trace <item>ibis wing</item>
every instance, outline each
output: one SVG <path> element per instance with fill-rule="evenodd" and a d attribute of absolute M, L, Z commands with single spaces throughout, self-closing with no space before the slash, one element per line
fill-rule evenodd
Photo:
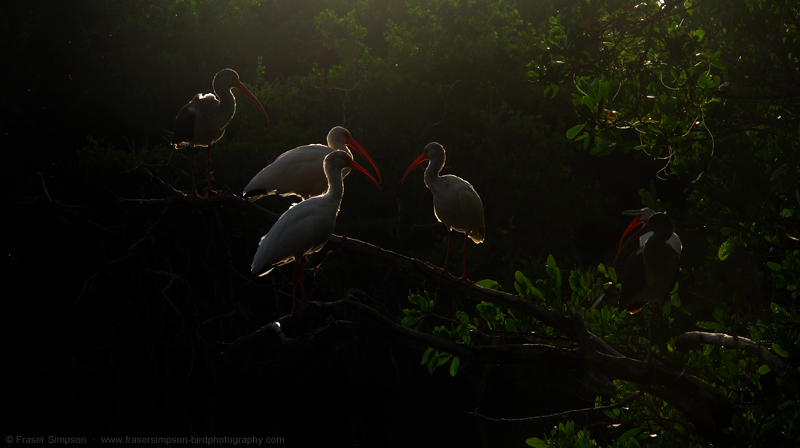
<path fill-rule="evenodd" d="M 333 232 L 336 216 L 319 212 L 319 205 L 315 198 L 298 203 L 285 212 L 261 240 L 251 268 L 253 274 L 262 275 L 267 273 L 274 267 L 292 262 L 296 258 L 320 249 L 330 237 Z"/>
<path fill-rule="evenodd" d="M 282 154 L 271 163 L 262 169 L 248 184 L 244 190 L 244 196 L 254 199 L 271 194 L 286 196 L 294 195 L 306 198 L 322 194 L 326 191 L 328 185 L 323 166 L 324 157 L 332 151 L 329 147 L 322 145 L 309 145 L 295 148 Z"/>
<path fill-rule="evenodd" d="M 637 294 L 645 285 L 646 280 L 643 253 L 639 251 L 629 256 L 626 262 L 624 275 L 622 279 L 622 289 L 618 308 L 629 312 L 632 314 L 640 311 L 644 304 L 643 302 L 634 300 Z"/>
<path fill-rule="evenodd" d="M 173 135 L 172 144 L 178 147 L 187 146 L 194 136 L 195 115 L 190 107 L 191 103 L 187 103 L 178 113 L 175 120 L 175 126 Z"/>
<path fill-rule="evenodd" d="M 464 233 L 476 243 L 480 243 L 484 241 L 485 235 L 484 211 L 481 199 L 477 193 L 468 182 L 464 181 L 464 183 L 458 191 L 458 200 L 464 220 Z"/>

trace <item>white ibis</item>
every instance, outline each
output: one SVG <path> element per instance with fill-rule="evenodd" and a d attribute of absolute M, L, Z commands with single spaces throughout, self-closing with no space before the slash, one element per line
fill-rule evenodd
<path fill-rule="evenodd" d="M 237 88 L 246 94 L 258 107 L 264 116 L 269 127 L 269 118 L 263 107 L 253 94 L 242 84 L 236 71 L 227 68 L 218 72 L 213 79 L 214 93 L 198 94 L 180 110 L 175 119 L 175 127 L 172 142 L 176 149 L 188 146 L 192 156 L 192 196 L 196 195 L 194 191 L 195 160 L 194 147 L 207 147 L 208 151 L 206 163 L 207 179 L 208 183 L 205 198 L 211 190 L 210 157 L 211 153 L 211 145 L 220 139 L 224 134 L 227 125 L 235 114 L 236 104 L 232 89 Z"/>
<path fill-rule="evenodd" d="M 328 187 L 328 180 L 323 169 L 323 161 L 327 155 L 336 150 L 344 151 L 352 156 L 348 146 L 365 157 L 375 170 L 378 180 L 382 183 L 381 174 L 370 156 L 353 138 L 350 132 L 342 126 L 336 126 L 330 130 L 327 136 L 327 145 L 314 144 L 297 147 L 282 154 L 270 164 L 265 167 L 252 179 L 244 189 L 243 196 L 252 200 L 268 195 L 276 194 L 284 197 L 294 195 L 304 199 L 323 194 Z M 347 169 L 342 176 L 346 176 L 351 171 Z"/>
<path fill-rule="evenodd" d="M 251 271 L 253 275 L 262 276 L 270 272 L 274 267 L 296 262 L 292 278 L 293 288 L 293 301 L 292 314 L 295 310 L 296 296 L 296 285 L 299 280 L 302 295 L 301 310 L 305 305 L 306 301 L 303 277 L 303 264 L 307 256 L 321 249 L 333 233 L 343 194 L 344 186 L 342 170 L 351 168 L 362 173 L 375 183 L 382 193 L 382 188 L 376 179 L 361 166 L 354 162 L 350 154 L 344 151 L 336 150 L 327 155 L 324 160 L 324 172 L 328 180 L 328 187 L 325 193 L 297 203 L 282 214 L 278 220 L 261 240 L 253 261 Z"/>
<path fill-rule="evenodd" d="M 423 153 L 408 167 L 401 181 L 403 183 L 408 174 L 418 165 L 425 161 L 430 160 L 424 175 L 424 182 L 433 195 L 434 212 L 437 219 L 448 228 L 448 237 L 446 259 L 441 273 L 448 272 L 449 253 L 452 241 L 452 230 L 464 233 L 465 237 L 462 249 L 463 259 L 463 272 L 460 280 L 468 280 L 466 276 L 466 247 L 468 238 L 477 243 L 483 242 L 485 237 L 485 231 L 483 207 L 480 197 L 470 183 L 454 175 L 439 176 L 439 172 L 444 168 L 446 156 L 444 148 L 438 142 L 431 142 L 425 146 Z"/>
<path fill-rule="evenodd" d="M 624 271 L 621 277 L 623 285 L 620 297 L 619 308 L 633 314 L 639 312 L 645 303 L 655 302 L 662 306 L 677 281 L 682 244 L 678 236 L 674 232 L 674 223 L 665 213 L 655 213 L 649 209 L 643 209 L 644 213 L 636 217 L 624 232 L 620 242 L 619 251 L 614 264 L 625 261 Z M 650 360 L 652 333 L 652 324 L 655 313 L 652 309 L 648 329 L 648 354 L 646 360 Z M 644 221 L 645 225 L 625 242 L 626 235 Z"/>

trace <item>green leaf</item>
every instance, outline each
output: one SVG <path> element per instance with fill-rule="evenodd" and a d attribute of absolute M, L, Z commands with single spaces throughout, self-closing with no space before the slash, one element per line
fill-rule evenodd
<path fill-rule="evenodd" d="M 556 288 L 560 288 L 562 284 L 562 279 L 560 270 L 557 266 L 556 262 L 552 254 L 549 254 L 547 260 L 546 270 L 548 274 L 555 282 Z"/>
<path fill-rule="evenodd" d="M 714 87 L 714 81 L 713 81 L 709 72 L 705 72 L 701 73 L 698 79 L 698 86 L 704 88 L 709 88 Z"/>
<path fill-rule="evenodd" d="M 549 444 L 541 439 L 537 438 L 533 437 L 535 438 L 530 438 L 526 440 L 526 444 L 535 448 L 548 448 Z"/>
<path fill-rule="evenodd" d="M 421 317 L 417 316 L 407 315 L 401 320 L 401 324 L 404 326 L 412 326 L 416 324 L 416 323 L 420 321 Z"/>
<path fill-rule="evenodd" d="M 421 364 L 425 364 L 429 361 L 430 357 L 430 356 L 434 351 L 435 350 L 431 347 L 428 347 L 424 353 L 422 357 L 422 359 Z"/>
<path fill-rule="evenodd" d="M 724 320 L 725 314 L 722 308 L 715 308 L 713 312 L 712 311 L 712 316 L 720 323 L 724 323 Z"/>
<path fill-rule="evenodd" d="M 785 164 L 780 167 L 774 171 L 770 177 L 770 182 L 774 182 L 785 170 L 789 169 L 789 164 Z"/>
<path fill-rule="evenodd" d="M 761 365 L 758 370 L 758 373 L 761 375 L 765 375 L 771 371 L 770 367 L 766 365 Z"/>
<path fill-rule="evenodd" d="M 776 354 L 784 358 L 788 358 L 789 355 L 787 351 L 784 349 L 778 344 L 773 344 L 772 347 Z"/>
<path fill-rule="evenodd" d="M 595 145 L 590 152 L 590 154 L 596 156 L 600 157 L 608 155 L 612 153 L 616 147 L 615 144 L 609 142 L 605 140 L 598 136 L 595 139 Z"/>
<path fill-rule="evenodd" d="M 624 433 L 618 438 L 617 443 L 619 443 L 630 438 L 634 437 L 640 433 L 641 432 L 641 428 L 634 428 L 629 430 Z"/>
<path fill-rule="evenodd" d="M 779 272 L 782 270 L 782 266 L 779 264 L 775 262 L 771 262 L 771 261 L 767 263 L 767 265 L 772 271 Z"/>
<path fill-rule="evenodd" d="M 699 29 L 691 33 L 693 37 L 697 38 L 698 42 L 703 40 L 705 33 L 703 30 Z"/>
<path fill-rule="evenodd" d="M 566 134 L 567 138 L 571 140 L 575 138 L 580 131 L 585 127 L 586 123 L 585 123 L 578 125 L 574 126 L 567 131 Z"/>
<path fill-rule="evenodd" d="M 739 245 L 737 240 L 732 239 L 728 239 L 719 246 L 718 253 L 718 258 L 722 261 L 728 258 L 728 257 Z"/>
<path fill-rule="evenodd" d="M 488 279 L 484 279 L 474 283 L 478 286 L 483 288 L 495 290 L 499 290 L 500 288 L 500 284 L 496 281 Z"/>
<path fill-rule="evenodd" d="M 508 331 L 517 331 L 517 327 L 515 322 L 514 321 L 510 319 L 506 319 L 504 322 L 505 329 Z"/>
<path fill-rule="evenodd" d="M 449 371 L 451 376 L 455 377 L 459 368 L 460 364 L 460 362 L 458 356 L 454 356 L 451 363 Z"/>

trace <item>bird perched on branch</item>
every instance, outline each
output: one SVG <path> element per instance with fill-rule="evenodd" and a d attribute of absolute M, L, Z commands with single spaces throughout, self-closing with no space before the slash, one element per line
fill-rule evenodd
<path fill-rule="evenodd" d="M 642 209 L 643 213 L 635 217 L 621 237 L 614 265 L 624 264 L 624 269 L 621 276 L 622 290 L 620 295 L 619 308 L 632 314 L 639 312 L 646 303 L 657 303 L 661 307 L 668 298 L 677 280 L 680 269 L 679 264 L 682 246 L 679 236 L 675 234 L 673 221 L 664 213 L 655 213 L 649 209 Z M 656 313 L 652 309 L 648 329 L 648 354 L 646 360 L 651 359 L 652 323 Z M 629 233 L 644 222 L 641 229 L 626 239 Z"/>
<path fill-rule="evenodd" d="M 237 88 L 247 95 L 259 108 L 269 127 L 269 118 L 263 107 L 253 94 L 242 84 L 236 71 L 227 68 L 218 72 L 213 79 L 214 93 L 202 94 L 198 93 L 191 101 L 181 108 L 176 117 L 172 143 L 176 149 L 188 147 L 191 153 L 192 163 L 192 191 L 191 196 L 196 196 L 195 189 L 195 173 L 196 169 L 194 147 L 208 147 L 206 164 L 207 180 L 207 187 L 204 197 L 208 197 L 211 191 L 211 180 L 210 165 L 211 145 L 220 139 L 224 135 L 225 130 L 235 113 L 236 104 L 232 89 Z"/>
<path fill-rule="evenodd" d="M 282 154 L 270 164 L 265 167 L 250 181 L 244 189 L 243 196 L 252 200 L 256 200 L 264 196 L 274 194 L 282 196 L 299 196 L 302 200 L 324 193 L 328 187 L 328 182 L 323 167 L 323 161 L 327 155 L 337 150 L 345 151 L 352 156 L 348 146 L 365 157 L 375 170 L 378 180 L 382 181 L 380 172 L 369 154 L 357 143 L 348 130 L 340 126 L 336 126 L 330 130 L 327 136 L 327 145 L 314 144 L 297 147 Z M 351 170 L 347 169 L 342 175 L 346 176 Z"/>
<path fill-rule="evenodd" d="M 466 254 L 467 238 L 472 239 L 476 244 L 484 241 L 485 236 L 484 213 L 481 198 L 469 182 L 454 175 L 439 175 L 445 164 L 445 151 L 441 144 L 433 141 L 425 146 L 423 153 L 408 167 L 401 181 L 403 183 L 408 174 L 418 165 L 429 159 L 424 176 L 424 183 L 432 193 L 435 216 L 448 228 L 448 237 L 446 257 L 444 265 L 440 274 L 448 271 L 449 254 L 452 241 L 452 230 L 464 233 L 465 237 L 462 249 L 463 259 L 463 272 L 460 280 L 468 280 L 466 268 Z"/>
<path fill-rule="evenodd" d="M 373 181 L 382 193 L 382 188 L 376 179 L 362 167 L 354 162 L 350 154 L 344 151 L 336 150 L 327 155 L 324 160 L 324 172 L 328 180 L 328 187 L 324 194 L 299 202 L 284 212 L 260 242 L 251 267 L 252 274 L 258 276 L 266 275 L 276 267 L 295 262 L 292 280 L 293 301 L 292 314 L 296 311 L 296 284 L 300 285 L 302 299 L 299 310 L 307 304 L 303 275 L 303 264 L 307 256 L 321 249 L 333 233 L 344 190 L 343 177 L 343 170 L 350 168 L 363 174 Z"/>

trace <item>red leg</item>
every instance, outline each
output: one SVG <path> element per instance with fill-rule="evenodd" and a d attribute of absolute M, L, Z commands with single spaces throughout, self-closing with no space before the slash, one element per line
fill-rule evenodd
<path fill-rule="evenodd" d="M 448 266 L 449 262 L 449 255 L 451 247 L 452 241 L 452 229 L 448 229 L 448 236 L 446 254 L 446 258 L 441 272 L 440 273 L 439 278 L 441 278 L 441 275 L 446 272 L 449 274 Z"/>
<path fill-rule="evenodd" d="M 320 306 L 317 301 L 309 301 L 307 300 L 304 282 L 304 273 L 303 268 L 310 255 L 307 255 L 296 260 L 292 278 L 293 286 L 293 306 L 291 316 L 293 316 L 295 312 L 301 313 L 306 307 L 310 303 Z M 300 286 L 301 298 L 299 306 L 295 306 L 296 302 L 296 286 L 298 282 Z"/>
<path fill-rule="evenodd" d="M 207 188 L 204 195 L 204 198 L 207 198 L 209 194 L 212 190 L 211 189 L 211 180 L 210 163 L 211 149 L 211 145 L 209 145 L 207 149 L 206 171 L 207 175 Z"/>
<path fill-rule="evenodd" d="M 195 176 L 196 168 L 195 151 L 194 146 L 190 143 L 188 150 L 190 152 L 191 160 L 191 192 L 188 196 L 192 199 L 198 196 L 196 190 L 196 180 Z"/>
<path fill-rule="evenodd" d="M 306 306 L 307 302 L 304 281 L 304 276 L 303 269 L 304 263 L 308 256 L 304 256 L 297 264 L 297 274 L 299 278 L 300 287 L 301 291 L 301 300 L 300 309 L 302 309 Z"/>
<path fill-rule="evenodd" d="M 473 283 L 472 281 L 467 278 L 466 257 L 466 253 L 467 241 L 469 238 L 467 234 L 465 234 L 464 242 L 462 247 L 463 261 L 463 268 L 462 275 L 460 279 L 460 281 L 465 281 L 469 283 Z"/>
<path fill-rule="evenodd" d="M 654 303 L 651 307 L 651 314 L 648 325 L 648 342 L 647 355 L 645 359 L 646 366 L 651 361 L 652 353 L 652 327 L 654 318 L 656 314 L 655 304 Z M 659 301 L 659 315 L 663 309 L 663 303 Z"/>
<path fill-rule="evenodd" d="M 296 302 L 297 304 L 296 293 L 298 264 L 296 262 L 293 268 L 292 277 L 292 310 L 289 316 L 293 316 L 296 310 Z"/>

